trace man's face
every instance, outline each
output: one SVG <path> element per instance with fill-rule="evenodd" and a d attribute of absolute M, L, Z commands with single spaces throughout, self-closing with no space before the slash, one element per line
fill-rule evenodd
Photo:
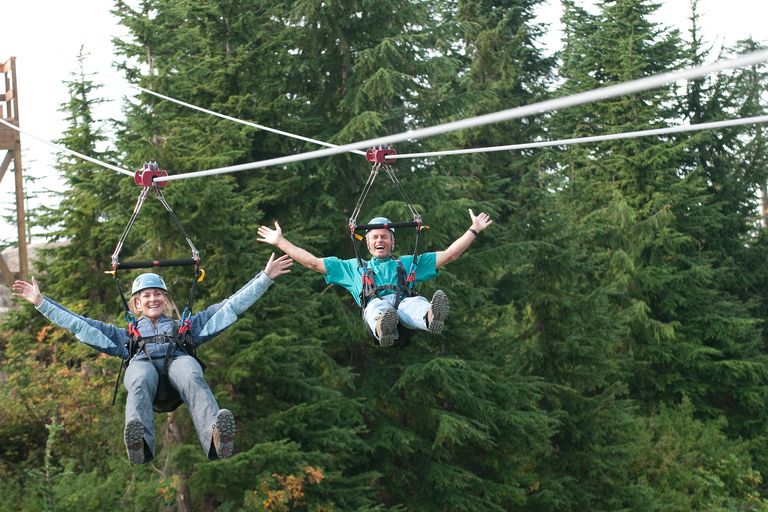
<path fill-rule="evenodd" d="M 380 259 L 384 259 L 390 256 L 394 246 L 394 237 L 389 229 L 372 229 L 367 235 L 367 243 L 369 250 L 373 256 Z"/>

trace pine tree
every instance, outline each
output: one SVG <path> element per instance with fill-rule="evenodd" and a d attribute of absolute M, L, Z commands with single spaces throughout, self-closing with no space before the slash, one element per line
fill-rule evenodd
<path fill-rule="evenodd" d="M 542 376 L 553 388 L 545 396 L 544 407 L 558 412 L 561 427 L 551 439 L 553 454 L 540 460 L 541 491 L 532 498 L 534 510 L 652 510 L 657 506 L 655 491 L 646 484 L 631 479 L 630 470 L 643 456 L 643 447 L 638 441 L 644 431 L 631 398 L 634 368 L 630 356 L 637 352 L 638 339 L 668 336 L 671 328 L 651 315 L 644 297 L 636 293 L 639 287 L 662 277 L 645 269 L 639 260 L 650 253 L 647 234 L 662 232 L 667 222 L 666 206 L 674 181 L 674 144 L 653 144 L 641 138 L 613 143 L 570 146 L 565 151 L 544 153 L 550 169 L 558 176 L 549 187 L 555 194 L 538 249 L 533 253 L 527 294 L 533 318 L 525 358 L 533 374 Z M 666 71 L 678 65 L 676 33 L 665 34 L 646 19 L 655 7 L 646 1 L 620 0 L 599 5 L 600 13 L 593 15 L 569 2 L 564 3 L 565 46 L 560 71 L 563 82 L 557 94 L 571 94 Z M 550 139 L 641 129 L 663 120 L 670 90 L 659 90 L 567 109 L 552 115 L 549 124 Z"/>
<path fill-rule="evenodd" d="M 120 206 L 122 198 L 121 183 L 126 181 L 115 172 L 66 153 L 59 153 L 57 163 L 57 170 L 62 173 L 66 187 L 64 191 L 51 191 L 58 199 L 56 207 L 41 207 L 38 223 L 49 235 L 50 240 L 65 242 L 62 246 L 45 253 L 56 262 L 41 263 L 38 270 L 47 272 L 48 276 L 40 282 L 42 288 L 49 291 L 52 297 L 62 299 L 85 300 L 83 314 L 101 316 L 108 311 L 114 315 L 115 285 L 105 278 L 103 272 L 111 269 L 110 256 L 113 252 L 127 216 Z M 70 100 L 59 109 L 70 124 L 58 143 L 72 150 L 98 160 L 115 163 L 115 150 L 100 151 L 97 146 L 105 142 L 100 121 L 94 118 L 93 108 L 105 100 L 93 97 L 101 86 L 95 83 L 83 68 L 87 55 L 81 49 L 78 59 L 81 67 L 66 84 L 70 93 Z"/>
<path fill-rule="evenodd" d="M 219 482 L 225 475 L 213 466 L 197 471 L 181 468 L 192 484 L 194 500 L 213 499 L 220 503 L 254 480 L 255 470 L 295 474 L 298 455 L 355 486 L 353 495 L 336 488 L 325 492 L 348 507 L 391 505 L 470 507 L 506 506 L 524 499 L 530 457 L 544 446 L 549 423 L 545 413 L 531 407 L 541 392 L 536 381 L 514 378 L 506 356 L 500 364 L 489 348 L 474 355 L 467 338 L 460 352 L 425 341 L 403 353 L 375 350 L 369 345 L 352 300 L 344 291 L 326 291 L 321 277 L 297 268 L 283 295 L 266 295 L 255 308 L 205 355 L 226 371 L 209 373 L 216 383 L 227 384 L 233 408 L 240 408 L 247 424 L 248 459 L 266 461 L 233 477 L 223 493 L 201 482 Z M 323 2 L 242 5 L 157 2 L 143 4 L 140 12 L 123 11 L 123 21 L 134 30 L 136 41 L 121 46 L 126 55 L 148 56 L 151 75 L 144 77 L 128 72 L 153 89 L 221 112 L 337 144 L 402 131 L 409 127 L 475 113 L 472 109 L 450 110 L 451 95 L 439 82 L 470 65 L 447 53 L 457 40 L 455 21 L 445 22 L 458 6 L 404 1 L 396 4 L 345 4 L 343 8 Z M 218 204 L 210 205 L 209 216 L 231 207 L 231 233 L 196 231 L 206 253 L 231 245 L 230 240 L 253 240 L 256 225 L 279 220 L 288 239 L 318 255 L 352 256 L 345 229 L 350 210 L 371 167 L 355 155 L 236 175 L 184 186 L 186 191 L 229 185 Z M 127 153 L 156 155 L 182 173 L 196 163 L 212 166 L 278 156 L 310 148 L 306 144 L 268 134 L 230 127 L 143 95 L 139 100 L 151 107 L 131 109 L 123 140 Z M 466 229 L 468 205 L 506 205 L 500 185 L 482 194 L 482 184 L 503 181 L 492 174 L 487 181 L 420 166 L 398 168 L 403 184 L 430 220 L 440 224 L 440 235 L 424 244 L 440 249 Z M 522 56 L 529 40 L 516 41 L 515 30 L 524 33 L 532 2 L 507 6 L 511 21 L 499 21 L 500 45 L 482 51 L 489 56 L 513 49 Z M 378 183 L 362 215 L 408 215 L 398 193 L 389 185 Z M 273 444 L 286 437 L 301 444 L 303 449 L 270 469 L 271 454 L 289 453 L 294 447 Z M 450 482 L 457 473 L 479 483 L 449 493 Z M 527 102 L 516 95 L 524 78 L 494 101 Z M 471 293 L 476 309 L 467 313 L 482 325 L 482 295 Z M 217 139 L 224 133 L 239 133 L 213 147 L 190 134 Z M 456 283 L 457 311 L 463 308 L 461 294 L 475 282 Z M 542 73 L 535 63 L 516 72 L 523 77 Z M 481 257 L 460 271 L 464 279 L 483 263 Z M 505 77 L 498 74 L 484 81 L 502 90 Z M 413 242 L 412 234 L 398 239 L 404 248 Z M 155 239 L 161 230 L 147 226 L 146 234 Z M 422 468 L 430 468 L 429 481 L 419 478 Z M 189 218 L 190 201 L 178 207 Z M 237 246 L 226 257 L 243 257 Z M 251 407 L 241 404 L 245 396 L 254 397 Z M 492 270 L 485 277 L 491 294 Z M 185 457 L 198 457 L 182 447 Z M 271 309 L 261 314 L 261 302 Z"/>
<path fill-rule="evenodd" d="M 722 414 L 751 415 L 747 403 L 763 402 L 762 371 L 756 344 L 758 331 L 746 303 L 731 296 L 723 285 L 728 275 L 706 248 L 706 241 L 728 228 L 722 205 L 708 189 L 705 174 L 691 163 L 687 137 L 662 139 L 640 138 L 568 148 L 561 160 L 567 181 L 560 195 L 564 213 L 574 220 L 570 230 L 576 237 L 597 271 L 590 277 L 609 293 L 613 321 L 625 331 L 615 337 L 616 382 L 624 381 L 632 398 L 639 399 L 643 411 L 651 411 L 660 403 L 676 403 L 688 395 L 699 413 L 714 419 Z M 562 71 L 565 78 L 563 92 L 571 93 L 668 71 L 679 65 L 682 56 L 678 36 L 646 21 L 654 6 L 648 2 L 620 1 L 602 3 L 600 15 L 591 16 L 581 10 L 565 20 L 574 25 L 565 32 L 576 37 L 568 40 Z M 571 109 L 553 117 L 553 132 L 563 136 L 633 130 L 663 125 L 681 115 L 674 107 L 674 89 L 668 87 Z"/>

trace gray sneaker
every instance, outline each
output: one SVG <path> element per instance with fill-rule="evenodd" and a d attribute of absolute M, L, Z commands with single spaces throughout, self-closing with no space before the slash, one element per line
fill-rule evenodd
<path fill-rule="evenodd" d="M 236 423 L 233 415 L 228 409 L 221 409 L 217 414 L 216 420 L 213 431 L 213 441 L 218 458 L 227 458 L 231 456 L 233 452 L 234 442 L 234 438 L 236 431 Z"/>
<path fill-rule="evenodd" d="M 380 346 L 392 346 L 394 342 L 394 335 L 393 333 L 398 324 L 398 319 L 397 310 L 390 306 L 377 318 L 376 327 L 376 332 Z"/>
<path fill-rule="evenodd" d="M 449 311 L 449 302 L 445 293 L 441 290 L 437 290 L 433 296 L 428 314 L 428 329 L 431 334 L 438 334 L 442 332 L 445 319 Z"/>
<path fill-rule="evenodd" d="M 129 460 L 132 464 L 143 464 L 145 460 L 144 443 L 144 427 L 139 418 L 132 418 L 126 423 L 124 433 L 124 439 Z"/>

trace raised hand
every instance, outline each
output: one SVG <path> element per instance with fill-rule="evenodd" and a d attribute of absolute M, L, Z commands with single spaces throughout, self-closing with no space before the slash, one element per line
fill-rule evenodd
<path fill-rule="evenodd" d="M 42 304 L 43 298 L 38 286 L 34 277 L 31 278 L 31 283 L 19 280 L 15 281 L 13 288 L 13 296 L 25 299 L 26 300 L 38 307 Z"/>
<path fill-rule="evenodd" d="M 274 280 L 278 276 L 282 274 L 290 273 L 289 267 L 293 266 L 293 261 L 288 255 L 284 255 L 274 260 L 275 255 L 273 252 L 264 270 L 265 274 L 271 279 Z"/>
<path fill-rule="evenodd" d="M 487 227 L 493 222 L 488 214 L 482 212 L 475 216 L 471 208 L 469 212 L 472 222 L 471 228 L 478 232 L 482 231 Z"/>
<path fill-rule="evenodd" d="M 268 243 L 276 246 L 282 237 L 282 231 L 277 221 L 275 221 L 275 229 L 273 230 L 265 226 L 259 227 L 257 231 L 262 238 L 257 239 L 257 241 Z"/>

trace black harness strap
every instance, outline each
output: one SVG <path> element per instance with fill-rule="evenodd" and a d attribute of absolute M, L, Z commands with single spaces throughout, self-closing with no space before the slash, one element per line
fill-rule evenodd
<path fill-rule="evenodd" d="M 147 337 L 143 337 L 131 334 L 125 345 L 128 352 L 128 357 L 125 362 L 126 369 L 130 362 L 138 353 L 143 351 L 149 360 L 153 361 L 147 345 L 154 343 L 158 344 L 167 343 L 167 348 L 165 352 L 163 368 L 159 373 L 158 387 L 153 402 L 153 411 L 158 412 L 171 412 L 183 403 L 179 391 L 171 384 L 168 374 L 175 349 L 179 349 L 196 360 L 204 371 L 206 366 L 196 355 L 196 350 L 189 331 L 181 332 L 182 323 L 176 319 L 173 323 L 173 335 L 163 334 Z"/>
<path fill-rule="evenodd" d="M 361 315 L 364 319 L 364 314 L 365 308 L 371 299 L 375 297 L 382 299 L 381 293 L 387 291 L 394 291 L 396 295 L 395 303 L 393 307 L 397 309 L 403 298 L 418 296 L 416 289 L 408 284 L 408 278 L 404 267 L 401 261 L 395 260 L 398 264 L 397 273 L 397 285 L 375 285 L 375 275 L 372 269 L 368 268 L 366 262 L 363 262 L 364 267 L 363 282 L 363 288 L 360 295 Z M 406 328 L 402 324 L 398 326 L 399 338 L 395 346 L 399 348 L 404 348 L 410 344 L 410 338 L 416 334 L 417 330 Z M 374 344 L 378 345 L 379 341 L 368 324 L 364 322 L 367 331 Z"/>
<path fill-rule="evenodd" d="M 397 285 L 375 285 L 375 275 L 372 269 L 368 268 L 367 263 L 363 262 L 364 273 L 363 276 L 363 287 L 360 295 L 361 311 L 365 309 L 370 300 L 375 297 L 381 299 L 381 293 L 387 291 L 394 291 L 396 295 L 395 303 L 393 307 L 397 309 L 403 298 L 417 296 L 418 292 L 411 286 L 409 286 L 408 279 L 404 266 L 400 260 L 394 260 L 398 263 L 397 274 Z"/>

